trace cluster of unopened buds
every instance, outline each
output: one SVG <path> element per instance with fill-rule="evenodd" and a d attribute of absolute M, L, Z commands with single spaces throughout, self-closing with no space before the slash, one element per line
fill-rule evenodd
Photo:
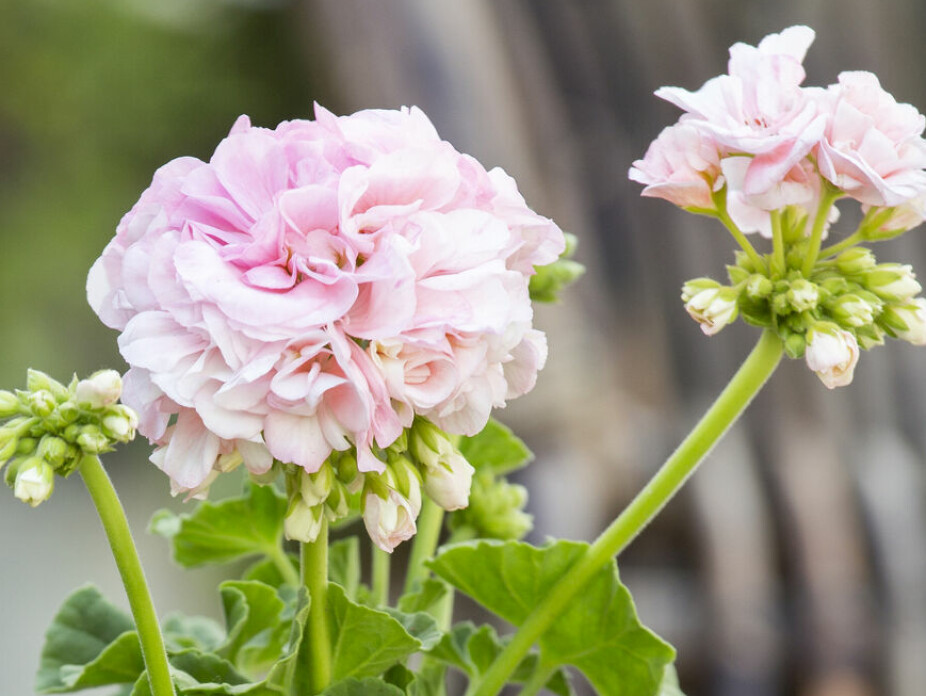
<path fill-rule="evenodd" d="M 384 461 L 382 472 L 359 472 L 355 451 L 333 453 L 317 472 L 309 473 L 300 467 L 286 464 L 286 482 L 290 503 L 284 526 L 286 537 L 306 543 L 314 542 L 321 531 L 324 520 L 335 521 L 346 517 L 359 506 L 370 538 L 383 550 L 389 551 L 416 534 L 416 520 L 421 509 L 423 492 L 445 511 L 462 509 L 468 504 L 474 469 L 457 449 L 454 436 L 449 436 L 424 418 L 416 418 L 413 424 L 391 445 L 379 453 Z M 351 505 L 352 496 L 358 498 L 356 505 Z"/>
<path fill-rule="evenodd" d="M 55 475 L 68 476 L 79 468 L 85 457 L 94 457 L 114 449 L 115 444 L 127 442 L 134 439 L 138 420 L 134 411 L 118 402 L 122 392 L 122 382 L 119 373 L 113 370 L 102 370 L 81 381 L 75 376 L 67 387 L 40 371 L 28 370 L 26 390 L 0 391 L 0 418 L 8 419 L 0 428 L 0 467 L 5 466 L 5 481 L 13 490 L 16 497 L 34 507 L 48 499 L 53 491 Z"/>
<path fill-rule="evenodd" d="M 802 87 L 804 54 L 815 36 L 810 28 L 797 26 L 766 37 L 755 47 L 737 43 L 731 48 L 728 74 L 711 79 L 696 92 L 666 86 L 655 93 L 686 111 L 678 123 L 665 129 L 630 171 L 630 178 L 646 185 L 644 195 L 664 198 L 687 210 L 719 219 L 740 245 L 735 264 L 728 266 L 729 286 L 703 277 L 686 283 L 681 294 L 687 310 L 709 336 L 738 318 L 778 333 L 790 358 L 803 358 L 828 388 L 849 385 L 860 353 L 893 337 L 918 345 L 926 345 L 926 299 L 918 296 L 922 289 L 909 265 L 877 262 L 866 243 L 893 238 L 922 223 L 926 215 L 926 118 L 912 106 L 897 103 L 870 72 L 845 72 L 829 88 Z M 856 230 L 834 245 L 822 246 L 831 224 L 839 218 L 838 200 L 851 198 L 861 204 L 862 218 Z M 745 236 L 756 232 L 771 240 L 772 252 L 761 255 Z"/>

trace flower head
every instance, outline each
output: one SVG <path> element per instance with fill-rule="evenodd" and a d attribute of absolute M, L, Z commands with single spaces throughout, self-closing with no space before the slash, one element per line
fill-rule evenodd
<path fill-rule="evenodd" d="M 89 302 L 106 324 L 120 331 L 119 348 L 131 367 L 125 378 L 125 401 L 139 411 L 138 429 L 160 447 L 151 458 L 171 477 L 175 491 L 201 491 L 222 456 L 237 452 L 251 473 L 266 473 L 275 459 L 315 473 L 333 452 L 354 449 L 360 472 L 383 471 L 385 463 L 372 453 L 393 443 L 417 414 L 452 433 L 475 434 L 486 424 L 490 410 L 531 389 L 547 354 L 543 334 L 533 329 L 528 283 L 535 266 L 553 263 L 565 247 L 561 229 L 527 207 L 513 180 L 498 168 L 490 171 L 441 140 L 421 110 L 365 111 L 340 118 L 316 106 L 316 121 L 286 121 L 273 130 L 254 127 L 242 116 L 208 162 L 182 157 L 161 167 L 88 275 Z"/>

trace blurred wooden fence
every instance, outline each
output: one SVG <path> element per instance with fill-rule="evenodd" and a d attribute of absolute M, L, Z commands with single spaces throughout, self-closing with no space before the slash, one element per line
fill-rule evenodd
<path fill-rule="evenodd" d="M 870 3 L 861 0 L 777 3 L 677 0 L 594 2 L 503 0 L 435 1 L 305 0 L 297 11 L 310 59 L 319 60 L 330 81 L 328 106 L 339 111 L 417 103 L 429 114 L 444 137 L 489 165 L 501 165 L 516 177 L 529 203 L 578 235 L 589 275 L 561 306 L 539 311 L 538 322 L 550 333 L 551 360 L 536 392 L 503 414 L 542 455 L 528 475 L 538 534 L 592 538 L 637 490 L 724 384 L 757 336 L 749 327 L 734 327 L 708 340 L 683 313 L 677 290 L 689 276 L 722 276 L 732 248 L 725 232 L 659 201 L 641 200 L 625 171 L 677 112 L 650 94 L 664 83 L 694 88 L 725 69 L 727 47 L 738 39 L 751 43 L 790 24 L 808 23 L 819 33 L 806 62 L 810 84 L 828 84 L 843 69 L 874 69 L 897 98 L 926 108 L 926 83 L 910 68 L 926 58 L 919 31 L 926 23 L 926 8 L 914 2 Z M 644 620 L 677 645 L 683 684 L 687 695 L 750 696 L 920 696 L 926 692 L 926 514 L 924 503 L 926 355 L 908 346 L 891 346 L 863 356 L 853 387 L 829 394 L 800 363 L 784 364 L 745 418 L 661 518 L 631 547 L 620 565 Z M 915 234 L 880 247 L 879 256 L 926 267 L 922 240 Z"/>

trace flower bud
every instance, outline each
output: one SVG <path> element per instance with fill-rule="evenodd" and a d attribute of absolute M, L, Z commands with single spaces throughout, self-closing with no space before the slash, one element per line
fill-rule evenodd
<path fill-rule="evenodd" d="M 468 506 L 473 475 L 475 470 L 461 454 L 457 453 L 455 457 L 443 465 L 431 469 L 427 469 L 424 480 L 424 488 L 427 495 L 439 506 L 445 510 L 450 511 L 464 508 Z"/>
<path fill-rule="evenodd" d="M 855 247 L 845 250 L 837 256 L 835 260 L 836 267 L 841 274 L 850 276 L 860 274 L 874 269 L 876 265 L 876 258 L 870 249 L 862 247 Z"/>
<path fill-rule="evenodd" d="M 819 292 L 817 286 L 813 283 L 803 278 L 798 278 L 790 282 L 790 286 L 786 294 L 786 298 L 790 307 L 797 312 L 803 312 L 815 309 L 819 301 Z"/>
<path fill-rule="evenodd" d="M 350 487 L 353 482 L 362 481 L 363 477 L 359 475 L 358 465 L 356 455 L 352 450 L 341 454 L 338 460 L 337 467 L 337 475 L 339 480 L 346 485 Z M 356 490 L 351 491 L 356 493 Z"/>
<path fill-rule="evenodd" d="M 117 404 L 106 409 L 103 416 L 102 423 L 102 430 L 105 435 L 118 442 L 128 442 L 134 439 L 136 430 L 138 423 L 138 417 L 132 409 L 121 404 Z"/>
<path fill-rule="evenodd" d="M 326 461 L 316 473 L 308 473 L 303 470 L 299 471 L 299 484 L 301 497 L 308 506 L 315 506 L 324 502 L 330 493 L 335 480 L 335 475 L 331 464 Z"/>
<path fill-rule="evenodd" d="M 870 324 L 874 321 L 874 307 L 859 296 L 851 293 L 839 297 L 826 306 L 834 320 L 844 327 L 856 328 Z"/>
<path fill-rule="evenodd" d="M 0 418 L 8 418 L 21 412 L 22 405 L 18 397 L 12 392 L 3 389 L 0 393 Z"/>
<path fill-rule="evenodd" d="M 765 276 L 760 274 L 752 274 L 748 279 L 745 286 L 745 291 L 748 297 L 754 300 L 763 299 L 767 297 L 773 292 L 774 286 L 771 280 Z"/>
<path fill-rule="evenodd" d="M 831 389 L 851 383 L 859 355 L 859 346 L 854 335 L 833 325 L 821 322 L 808 331 L 805 358 L 807 366 L 816 373 L 827 388 Z"/>
<path fill-rule="evenodd" d="M 892 329 L 897 338 L 919 346 L 926 345 L 926 298 L 916 298 L 913 302 L 903 305 L 889 305 L 882 313 L 881 320 Z"/>
<path fill-rule="evenodd" d="M 64 463 L 68 456 L 68 444 L 61 438 L 50 435 L 44 435 L 40 441 L 37 450 L 37 455 L 49 463 L 54 469 L 58 469 Z"/>
<path fill-rule="evenodd" d="M 806 341 L 803 334 L 796 332 L 789 332 L 784 339 L 784 349 L 787 355 L 793 359 L 798 359 L 804 356 L 806 347 Z"/>
<path fill-rule="evenodd" d="M 305 543 L 313 543 L 318 537 L 325 519 L 321 505 L 310 506 L 296 493 L 284 520 L 284 533 L 287 539 L 295 540 Z"/>
<path fill-rule="evenodd" d="M 350 504 L 349 495 L 345 485 L 335 479 L 331 489 L 325 501 L 325 514 L 330 521 L 335 521 L 346 517 L 350 512 Z"/>
<path fill-rule="evenodd" d="M 864 350 L 869 350 L 874 347 L 884 344 L 885 331 L 875 323 L 857 329 L 855 333 L 860 347 Z"/>
<path fill-rule="evenodd" d="M 33 392 L 46 391 L 53 397 L 55 401 L 65 401 L 70 395 L 66 387 L 43 372 L 29 368 L 27 371 L 27 390 Z"/>
<path fill-rule="evenodd" d="M 878 264 L 878 266 L 865 274 L 865 286 L 879 297 L 887 301 L 900 302 L 911 299 L 920 293 L 922 289 L 921 285 L 917 282 L 911 266 L 892 263 Z"/>
<path fill-rule="evenodd" d="M 388 489 L 385 499 L 371 490 L 364 493 L 362 511 L 365 527 L 373 542 L 381 549 L 390 553 L 401 543 L 412 537 L 416 532 L 415 520 L 418 512 L 413 510 L 408 500 L 392 489 Z"/>
<path fill-rule="evenodd" d="M 89 425 L 81 427 L 81 434 L 77 437 L 76 443 L 86 454 L 99 454 L 105 452 L 110 451 L 111 447 L 109 438 L 105 435 L 95 426 Z"/>
<path fill-rule="evenodd" d="M 99 409 L 115 404 L 121 396 L 122 390 L 122 379 L 117 371 L 109 369 L 96 372 L 89 377 L 77 383 L 75 391 L 75 399 L 80 406 L 91 409 Z"/>
<path fill-rule="evenodd" d="M 28 404 L 30 409 L 34 415 L 43 418 L 48 416 L 55 410 L 57 403 L 52 393 L 47 390 L 38 390 L 40 391 L 31 392 L 27 398 Z"/>
<path fill-rule="evenodd" d="M 700 324 L 703 333 L 709 336 L 714 335 L 736 318 L 738 311 L 738 292 L 733 288 L 720 286 L 713 288 L 706 288 L 691 294 L 696 289 L 687 283 L 682 294 L 683 299 L 687 298 L 685 308 L 691 317 Z"/>
<path fill-rule="evenodd" d="M 18 468 L 15 479 L 14 488 L 15 497 L 31 506 L 35 507 L 46 500 L 51 496 L 54 485 L 54 470 L 50 465 L 39 457 L 33 457 L 24 461 Z"/>

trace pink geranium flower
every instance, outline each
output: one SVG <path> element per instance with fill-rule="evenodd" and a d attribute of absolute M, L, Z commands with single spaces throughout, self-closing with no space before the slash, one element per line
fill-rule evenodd
<path fill-rule="evenodd" d="M 800 85 L 806 75 L 801 63 L 814 37 L 814 31 L 805 26 L 796 26 L 766 37 L 755 47 L 740 43 L 731 47 L 727 74 L 709 80 L 696 93 L 677 87 L 662 87 L 655 94 L 686 111 L 681 120 L 708 134 L 724 149 L 724 154 L 747 154 L 752 156 L 744 181 L 744 193 L 751 195 L 764 193 L 781 181 L 788 173 L 821 139 L 825 124 L 825 116 L 818 112 L 817 104 Z"/>
<path fill-rule="evenodd" d="M 472 435 L 483 427 L 491 409 L 530 389 L 547 353 L 543 334 L 533 329 L 527 282 L 535 266 L 554 262 L 565 246 L 561 229 L 526 206 L 513 180 L 499 169 L 489 171 L 442 140 L 421 110 L 365 111 L 340 118 L 316 106 L 316 121 L 287 121 L 272 130 L 254 127 L 242 116 L 208 162 L 183 157 L 164 165 L 118 228 L 115 237 L 89 272 L 89 303 L 106 324 L 120 331 L 119 348 L 131 367 L 125 378 L 124 400 L 140 413 L 139 430 L 160 446 L 152 458 L 171 478 L 177 491 L 198 491 L 230 462 L 242 461 L 252 472 L 266 472 L 274 458 L 316 472 L 332 451 L 356 447 L 360 471 L 383 470 L 371 448 L 389 446 L 418 414 L 451 432 Z"/>
<path fill-rule="evenodd" d="M 926 118 L 909 104 L 900 104 L 882 88 L 876 76 L 870 72 L 841 72 L 837 82 L 820 95 L 819 102 L 829 115 L 825 136 L 816 150 L 820 172 L 836 186 L 855 199 L 872 206 L 898 207 L 926 193 L 926 140 L 922 139 Z"/>

